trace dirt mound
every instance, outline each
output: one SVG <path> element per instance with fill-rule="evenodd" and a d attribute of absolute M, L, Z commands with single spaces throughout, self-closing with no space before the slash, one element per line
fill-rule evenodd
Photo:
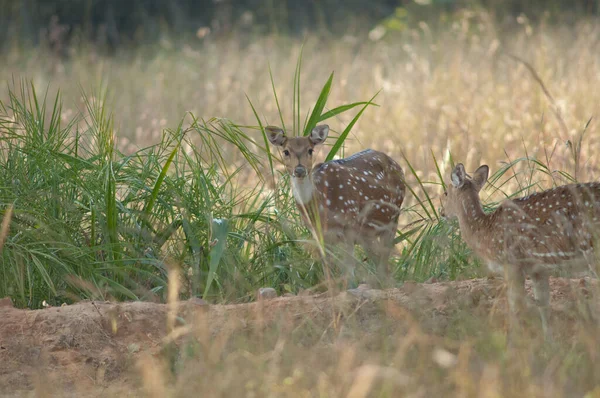
<path fill-rule="evenodd" d="M 89 301 L 67 306 L 33 310 L 14 309 L 8 301 L 1 301 L 0 309 L 0 391 L 5 394 L 17 394 L 33 390 L 76 396 L 90 393 L 112 395 L 118 388 L 136 388 L 136 363 L 146 355 L 157 356 L 164 346 L 168 322 L 168 305 L 140 302 L 118 303 Z M 400 288 L 387 290 L 357 289 L 332 297 L 327 294 L 311 296 L 282 297 L 271 300 L 239 305 L 208 305 L 197 300 L 179 303 L 176 316 L 170 319 L 178 325 L 191 325 L 194 317 L 201 315 L 209 336 L 217 336 L 225 327 L 246 328 L 267 327 L 283 315 L 296 323 L 306 319 L 325 325 L 331 323 L 331 312 L 346 314 L 361 313 L 361 322 L 367 327 L 391 316 L 384 308 L 386 303 L 393 303 L 413 314 L 433 332 L 443 332 L 446 313 L 457 306 L 483 312 L 495 309 L 501 316 L 505 307 L 504 282 L 500 279 L 476 279 L 465 281 L 424 284 L 406 283 Z M 551 280 L 553 311 L 565 311 L 574 295 L 587 294 L 587 289 L 597 285 L 597 280 L 556 278 Z M 382 310 L 375 310 L 364 303 L 379 303 Z"/>

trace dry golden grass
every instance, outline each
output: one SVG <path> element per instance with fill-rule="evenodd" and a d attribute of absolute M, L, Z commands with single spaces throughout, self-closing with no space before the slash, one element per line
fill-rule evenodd
<path fill-rule="evenodd" d="M 495 171 L 501 162 L 527 155 L 541 159 L 552 169 L 574 173 L 574 161 L 566 140 L 575 142 L 587 122 L 597 112 L 600 99 L 600 24 L 582 21 L 572 27 L 532 26 L 523 18 L 509 28 L 492 23 L 486 14 L 466 13 L 447 30 L 435 33 L 424 23 L 414 29 L 395 35 L 391 33 L 376 42 L 360 38 L 323 39 L 309 36 L 305 41 L 302 68 L 302 113 L 306 115 L 331 70 L 336 72 L 329 106 L 366 99 L 382 89 L 376 101 L 381 107 L 368 109 L 346 143 L 350 152 L 366 147 L 384 150 L 400 160 L 402 151 L 424 180 L 435 180 L 432 153 L 439 159 L 450 153 L 470 170 L 485 162 Z M 66 103 L 65 120 L 69 120 L 70 106 L 83 108 L 80 85 L 87 91 L 103 85 L 109 89 L 111 100 L 108 105 L 114 110 L 120 146 L 126 151 L 158 141 L 163 128 L 176 125 L 187 110 L 202 118 L 224 117 L 244 125 L 256 125 L 255 118 L 245 98 L 247 93 L 266 123 L 280 124 L 267 68 L 270 63 L 286 123 L 291 124 L 292 80 L 302 42 L 298 39 L 266 37 L 245 44 L 236 37 L 214 41 L 210 37 L 202 43 L 191 43 L 180 50 L 164 49 L 122 51 L 117 57 L 103 57 L 88 49 L 73 51 L 70 60 L 60 60 L 43 51 L 13 51 L 0 62 L 1 75 L 33 79 L 37 87 L 60 88 Z M 579 179 L 588 180 L 598 177 L 598 166 L 595 154 L 600 142 L 596 120 L 592 120 L 582 144 Z M 553 97 L 553 104 L 525 65 L 506 55 L 517 55 L 531 64 Z M 330 121 L 333 131 L 341 131 L 349 121 L 350 115 Z M 556 113 L 564 120 L 564 125 L 557 120 Z M 0 99 L 7 94 L 2 86 Z"/>
<path fill-rule="evenodd" d="M 556 300 L 553 314 L 558 340 L 551 343 L 544 342 L 533 308 L 524 315 L 522 321 L 528 326 L 508 350 L 502 325 L 505 321 L 502 281 L 474 280 L 437 285 L 409 285 L 386 293 L 379 291 L 364 291 L 364 300 L 354 300 L 351 296 L 292 298 L 244 306 L 215 308 L 197 313 L 187 324 L 172 330 L 178 342 L 167 347 L 159 360 L 141 357 L 138 364 L 142 371 L 141 386 L 151 395 L 191 396 L 201 391 L 205 395 L 219 397 L 239 396 L 254 397 L 394 397 L 399 396 L 524 397 L 573 396 L 596 397 L 600 389 L 597 378 L 599 369 L 593 360 L 598 354 L 597 325 L 587 317 L 597 318 L 597 283 L 593 282 L 554 280 L 552 284 Z"/>
<path fill-rule="evenodd" d="M 467 281 L 426 284 L 407 283 L 397 289 L 386 291 L 364 289 L 335 296 L 330 295 L 289 297 L 238 305 L 202 305 L 197 302 L 141 303 L 87 302 L 33 311 L 1 307 L 0 337 L 2 341 L 0 383 L 3 393 L 43 396 L 124 396 L 183 397 L 200 395 L 214 397 L 427 397 L 448 396 L 471 397 L 596 397 L 600 389 L 600 344 L 597 321 L 600 312 L 597 280 L 552 279 L 554 342 L 544 342 L 535 308 L 523 312 L 523 331 L 507 350 L 505 334 L 506 314 L 503 282 L 499 279 L 477 279 Z M 170 330 L 167 319 L 176 322 Z M 178 289 L 177 283 L 172 283 L 169 288 Z"/>

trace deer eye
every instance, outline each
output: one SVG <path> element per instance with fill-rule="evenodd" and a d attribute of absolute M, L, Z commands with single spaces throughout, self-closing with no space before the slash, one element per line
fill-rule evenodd
<path fill-rule="evenodd" d="M 313 154 L 313 149 L 309 149 L 308 152 L 309 156 L 312 156 Z"/>
<path fill-rule="evenodd" d="M 446 196 L 447 198 L 448 194 L 447 191 L 444 191 L 444 196 Z"/>
<path fill-rule="evenodd" d="M 290 154 L 289 150 L 284 150 L 283 152 L 286 157 L 290 156 Z"/>

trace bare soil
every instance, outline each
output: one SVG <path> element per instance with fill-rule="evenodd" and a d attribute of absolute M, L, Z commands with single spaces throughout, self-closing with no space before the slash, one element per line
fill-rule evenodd
<path fill-rule="evenodd" d="M 16 309 L 5 299 L 0 304 L 0 396 L 54 395 L 67 396 L 93 395 L 110 396 L 120 391 L 127 391 L 129 396 L 136 395 L 139 377 L 137 363 L 146 356 L 156 356 L 161 353 L 167 333 L 168 305 L 143 302 L 114 303 L 110 302 L 86 301 L 72 305 L 35 310 Z M 331 311 L 342 308 L 341 314 L 358 314 L 362 325 L 377 324 L 384 318 L 394 321 L 388 305 L 406 310 L 422 322 L 425 328 L 434 333 L 443 333 L 449 313 L 458 308 L 481 313 L 494 313 L 502 320 L 506 308 L 505 287 L 502 279 L 474 279 L 464 281 L 420 284 L 407 282 L 402 287 L 388 290 L 357 289 L 332 296 L 326 293 L 312 296 L 281 297 L 253 303 L 234 305 L 209 305 L 198 300 L 179 303 L 176 323 L 185 324 L 199 314 L 205 317 L 205 324 L 211 336 L 216 336 L 225 326 L 234 324 L 239 328 L 267 327 L 283 316 L 300 323 L 308 317 L 316 322 L 320 319 L 326 324 L 331 322 Z M 598 285 L 598 280 L 552 278 L 551 283 L 553 314 L 568 311 L 574 298 L 587 295 L 592 288 Z"/>

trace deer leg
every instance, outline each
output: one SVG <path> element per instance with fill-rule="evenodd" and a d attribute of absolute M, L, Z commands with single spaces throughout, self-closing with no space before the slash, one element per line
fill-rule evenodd
<path fill-rule="evenodd" d="M 377 252 L 375 257 L 376 261 L 377 271 L 377 275 L 381 282 L 386 285 L 389 280 L 390 276 L 389 264 L 388 263 L 393 247 L 393 242 L 395 233 L 395 229 L 392 231 L 387 231 L 380 235 L 379 240 L 377 247 Z"/>
<path fill-rule="evenodd" d="M 345 287 L 350 288 L 356 288 L 357 284 L 355 270 L 356 272 L 356 260 L 354 256 L 354 240 L 349 240 L 351 241 L 344 242 L 342 246 L 341 267 L 343 280 Z"/>
<path fill-rule="evenodd" d="M 513 345 L 514 343 L 515 334 L 519 331 L 519 316 L 525 308 L 525 276 L 520 268 L 507 264 L 504 268 L 505 277 L 507 285 L 507 293 L 509 312 L 509 330 L 508 339 L 509 345 Z"/>
<path fill-rule="evenodd" d="M 342 282 L 344 289 L 356 287 L 355 274 L 354 239 L 349 234 L 345 234 L 340 232 L 336 232 L 327 236 L 327 240 L 329 249 L 327 252 L 328 258 L 330 264 L 335 264 L 340 268 Z M 333 251 L 334 247 L 338 250 Z"/>
<path fill-rule="evenodd" d="M 337 257 L 334 250 L 336 247 L 337 239 L 336 241 L 335 236 L 330 233 L 325 233 L 320 236 L 319 235 L 316 243 L 321 256 L 323 270 L 328 284 L 333 282 L 334 272 L 334 264 L 337 264 Z M 329 288 L 333 288 L 332 284 Z"/>
<path fill-rule="evenodd" d="M 599 277 L 599 273 L 600 269 L 599 264 L 600 256 L 595 253 L 591 253 L 593 254 L 584 255 L 584 259 L 588 265 L 588 267 L 589 273 L 592 278 L 598 279 Z"/>
<path fill-rule="evenodd" d="M 532 274 L 532 277 L 534 296 L 540 315 L 544 337 L 546 341 L 550 341 L 552 337 L 548 322 L 549 318 L 550 302 L 550 292 L 548 275 L 541 273 Z"/>

